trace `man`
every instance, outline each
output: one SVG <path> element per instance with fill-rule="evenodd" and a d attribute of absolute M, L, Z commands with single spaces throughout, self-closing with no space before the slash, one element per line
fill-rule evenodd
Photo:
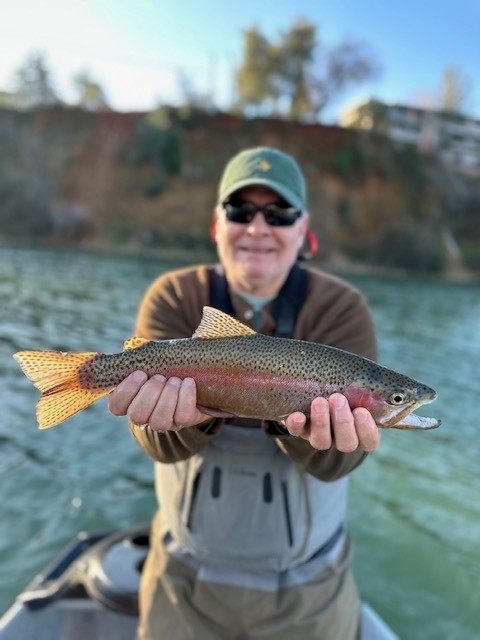
<path fill-rule="evenodd" d="M 360 603 L 351 572 L 351 549 L 345 526 L 348 475 L 379 443 L 379 432 L 370 413 L 362 407 L 352 411 L 341 393 L 312 401 L 310 418 L 297 411 L 281 423 L 213 418 L 197 407 L 195 380 L 152 376 L 135 371 L 110 395 L 109 406 L 114 415 L 128 415 L 135 440 L 156 463 L 156 484 L 160 507 L 151 530 L 151 549 L 141 578 L 139 639 L 176 639 L 308 639 L 348 640 L 358 637 Z M 278 150 L 263 147 L 245 150 L 230 160 L 221 179 L 213 230 L 222 269 L 202 265 L 165 274 L 152 284 L 141 305 L 136 334 L 151 339 L 190 337 L 198 325 L 204 305 L 219 306 L 262 333 L 292 337 L 332 345 L 374 359 L 377 353 L 371 316 L 362 294 L 342 281 L 317 270 L 294 267 L 308 231 L 305 180 L 294 158 Z"/>

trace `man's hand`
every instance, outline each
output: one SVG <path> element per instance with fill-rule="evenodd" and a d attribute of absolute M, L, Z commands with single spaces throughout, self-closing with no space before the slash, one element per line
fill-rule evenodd
<path fill-rule="evenodd" d="M 319 450 L 326 450 L 334 446 L 339 451 L 346 453 L 352 452 L 359 448 L 366 452 L 371 452 L 378 448 L 380 440 L 380 433 L 373 418 L 368 410 L 362 407 L 351 410 L 347 400 L 342 394 L 336 393 L 327 399 L 319 397 L 313 400 L 311 407 L 311 416 L 309 422 L 303 413 L 295 412 L 286 418 L 283 423 L 291 435 L 301 437 L 309 441 L 311 446 Z"/>
<path fill-rule="evenodd" d="M 180 379 L 174 376 L 168 379 L 161 375 L 154 375 L 149 380 L 143 371 L 136 371 L 123 380 L 109 396 L 109 409 L 111 413 L 117 416 L 127 415 L 134 424 L 140 426 L 148 425 L 152 429 L 159 432 L 170 431 L 177 431 L 184 427 L 201 423 L 212 418 L 196 408 L 197 397 L 195 381 L 191 378 Z"/>

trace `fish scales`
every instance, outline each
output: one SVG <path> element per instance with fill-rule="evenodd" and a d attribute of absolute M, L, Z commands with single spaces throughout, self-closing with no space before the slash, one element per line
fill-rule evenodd
<path fill-rule="evenodd" d="M 136 370 L 145 371 L 149 377 L 159 373 L 165 376 L 192 377 L 196 380 L 198 405 L 204 409 L 250 418 L 279 420 L 295 411 L 301 411 L 308 416 L 312 400 L 320 395 L 327 398 L 334 392 L 341 392 L 346 396 L 352 409 L 363 405 L 370 411 L 378 426 L 411 429 L 427 429 L 440 425 L 438 420 L 410 415 L 415 408 L 434 399 L 437 394 L 430 387 L 360 356 L 332 347 L 304 341 L 266 336 L 257 333 L 219 310 L 205 307 L 202 321 L 192 338 L 152 341 L 133 338 L 125 343 L 125 351 L 115 354 L 85 354 L 49 352 L 21 352 L 15 355 L 27 375 L 43 393 L 36 410 L 41 428 L 56 424 L 84 408 L 116 387 L 127 375 Z"/>
<path fill-rule="evenodd" d="M 407 381 L 397 374 L 391 377 L 388 370 L 373 362 L 332 347 L 301 341 L 255 334 L 242 337 L 181 339 L 149 342 L 145 346 L 118 354 L 99 356 L 86 366 L 89 371 L 91 387 L 115 387 L 130 373 L 139 369 L 145 371 L 149 377 L 159 373 L 166 376 L 193 377 L 198 385 L 198 400 L 201 405 L 226 411 L 234 407 L 236 415 L 249 418 L 261 416 L 265 419 L 279 419 L 297 410 L 309 414 L 310 403 L 317 396 L 327 397 L 336 391 L 340 392 L 360 379 L 366 382 L 372 392 L 382 388 L 390 377 L 396 386 Z"/>
<path fill-rule="evenodd" d="M 130 373 L 138 369 L 145 371 L 149 376 L 160 373 L 166 376 L 192 377 L 196 380 L 198 388 L 198 402 L 203 406 L 228 411 L 235 409 L 235 414 L 244 417 L 257 417 L 261 415 L 266 419 L 275 419 L 289 414 L 294 410 L 308 410 L 313 397 L 325 394 L 331 387 L 331 382 L 327 384 L 329 374 L 333 374 L 332 368 L 322 376 L 316 375 L 315 366 L 319 367 L 318 354 L 308 347 L 316 345 L 303 344 L 297 358 L 287 349 L 292 341 L 284 339 L 285 345 L 279 345 L 274 339 L 259 335 L 244 337 L 206 340 L 200 338 L 194 339 L 152 342 L 134 351 L 108 356 L 98 356 L 84 366 L 84 385 L 93 388 L 115 386 Z M 341 370 L 335 373 L 335 386 L 341 386 Z"/>
<path fill-rule="evenodd" d="M 90 383 L 105 386 L 117 385 L 124 377 L 126 373 L 138 369 L 144 370 L 151 375 L 164 372 L 166 367 L 171 367 L 188 365 L 193 368 L 197 366 L 217 365 L 226 369 L 236 369 L 244 371 L 252 371 L 275 376 L 280 375 L 302 379 L 311 378 L 319 382 L 327 380 L 335 384 L 340 384 L 353 375 L 363 375 L 369 378 L 372 383 L 379 379 L 378 372 L 380 366 L 375 363 L 353 355 L 334 348 L 312 343 L 282 338 L 274 338 L 258 334 L 253 336 L 219 339 L 181 339 L 150 342 L 144 346 L 132 351 L 109 355 L 99 355 L 84 367 L 93 377 Z"/>

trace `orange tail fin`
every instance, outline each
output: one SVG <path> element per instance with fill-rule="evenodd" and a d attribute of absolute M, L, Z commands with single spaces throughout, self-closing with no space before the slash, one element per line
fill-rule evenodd
<path fill-rule="evenodd" d="M 41 397 L 37 405 L 36 415 L 40 429 L 49 428 L 63 421 L 81 411 L 102 397 L 108 394 L 113 388 L 96 388 L 86 389 L 81 386 L 78 375 L 80 367 L 98 353 L 67 353 L 55 351 L 24 351 L 17 353 L 13 356 L 20 365 L 24 373 L 42 393 Z"/>

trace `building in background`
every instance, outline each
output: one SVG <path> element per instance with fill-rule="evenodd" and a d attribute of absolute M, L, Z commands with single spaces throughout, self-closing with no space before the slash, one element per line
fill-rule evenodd
<path fill-rule="evenodd" d="M 340 124 L 345 127 L 381 133 L 396 143 L 415 146 L 424 154 L 437 154 L 447 163 L 460 172 L 472 175 L 480 175 L 480 121 L 458 113 L 393 104 L 388 104 L 373 100 L 369 100 L 343 113 L 340 118 Z"/>

